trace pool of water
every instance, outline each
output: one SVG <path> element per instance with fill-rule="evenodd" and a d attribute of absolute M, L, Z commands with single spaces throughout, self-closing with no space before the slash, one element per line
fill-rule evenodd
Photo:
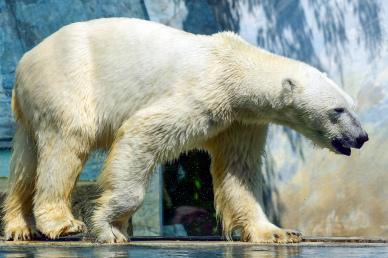
<path fill-rule="evenodd" d="M 219 246 L 215 245 L 205 246 L 177 246 L 179 247 L 169 246 L 116 245 L 114 246 L 107 246 L 90 246 L 86 247 L 66 246 L 45 247 L 37 246 L 4 246 L 0 247 L 0 257 L 98 257 L 106 258 L 111 257 L 125 257 L 138 258 L 159 257 L 163 258 L 180 257 L 196 257 L 200 258 L 221 257 L 331 257 L 329 258 L 338 257 L 388 257 L 388 246 L 385 245 L 377 246 L 355 245 L 351 246 L 268 246 L 246 245 L 225 245 Z"/>

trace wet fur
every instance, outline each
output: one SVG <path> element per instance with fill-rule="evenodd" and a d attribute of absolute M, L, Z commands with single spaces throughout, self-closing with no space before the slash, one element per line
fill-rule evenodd
<path fill-rule="evenodd" d="M 282 229 L 269 222 L 260 204 L 261 182 L 259 176 L 268 123 L 273 122 L 299 128 L 291 111 L 295 96 L 281 85 L 285 78 L 296 77 L 301 86 L 296 90 L 303 93 L 306 73 L 320 78 L 321 74 L 305 64 L 278 56 L 252 46 L 233 33 L 219 33 L 212 36 L 193 35 L 158 24 L 135 19 L 113 18 L 72 24 L 61 29 L 24 55 L 17 68 L 17 76 L 12 99 L 13 110 L 18 123 L 11 163 L 9 191 L 5 204 L 5 230 L 7 239 L 28 240 L 38 231 L 53 239 L 60 236 L 85 231 L 85 225 L 73 217 L 70 208 L 70 197 L 76 181 L 90 152 L 98 147 L 110 151 L 98 183 L 104 190 L 93 217 L 94 226 L 92 230 L 100 242 L 123 242 L 127 240 L 126 230 L 128 218 L 141 206 L 149 178 L 157 165 L 178 157 L 180 153 L 196 148 L 208 150 L 212 158 L 211 172 L 213 177 L 216 211 L 221 219 L 225 235 L 230 236 L 233 229 L 242 228 L 243 240 L 254 242 L 297 242 L 301 240 L 300 235 Z M 342 98 L 341 92 L 331 89 L 335 98 Z M 325 89 L 321 89 L 315 94 L 317 99 Z"/>

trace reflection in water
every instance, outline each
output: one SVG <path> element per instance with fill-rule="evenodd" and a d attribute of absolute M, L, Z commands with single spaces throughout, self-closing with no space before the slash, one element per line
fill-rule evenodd
<path fill-rule="evenodd" d="M 328 246 L 324 247 L 310 246 L 264 246 L 238 245 L 225 246 L 213 245 L 207 246 L 203 244 L 199 246 L 192 245 L 183 247 L 174 246 L 168 247 L 158 246 L 138 246 L 134 245 L 128 246 L 102 246 L 80 247 L 67 247 L 63 246 L 53 247 L 0 247 L 0 256 L 8 258 L 21 257 L 91 257 L 101 258 L 126 257 L 136 258 L 155 257 L 167 258 L 176 257 L 191 257 L 195 258 L 212 257 L 223 257 L 227 258 L 238 257 L 248 258 L 259 257 L 354 257 L 387 257 L 388 253 L 388 246 L 369 247 L 343 246 L 332 247 Z"/>
<path fill-rule="evenodd" d="M 224 248 L 223 257 L 227 258 L 238 257 L 246 258 L 261 257 L 280 257 L 278 258 L 287 257 L 295 257 L 301 253 L 301 247 L 297 246 L 288 246 L 284 247 L 278 246 L 254 246 L 240 247 L 228 246 Z"/>

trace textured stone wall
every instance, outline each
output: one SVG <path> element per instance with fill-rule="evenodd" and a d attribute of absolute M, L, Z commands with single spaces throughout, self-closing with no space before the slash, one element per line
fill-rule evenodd
<path fill-rule="evenodd" d="M 32 48 L 46 37 L 65 25 L 74 22 L 104 17 L 120 16 L 127 17 L 133 17 L 147 19 L 148 15 L 143 0 L 126 0 L 128 1 L 114 0 L 107 1 L 99 0 L 33 0 L 0 0 L 0 109 L 0 146 L 10 146 L 9 142 L 13 134 L 14 127 L 11 114 L 10 105 L 10 99 L 14 78 L 14 74 L 17 62 L 25 52 Z"/>
<path fill-rule="evenodd" d="M 357 111 L 370 136 L 370 140 L 361 151 L 354 151 L 352 157 L 345 158 L 314 147 L 310 142 L 297 133 L 287 128 L 273 125 L 270 129 L 263 174 L 266 182 L 264 189 L 264 204 L 268 214 L 274 222 L 288 228 L 297 228 L 303 231 L 305 235 L 324 235 L 339 236 L 343 235 L 388 236 L 388 211 L 387 184 L 388 161 L 386 153 L 388 141 L 388 2 L 383 0 L 368 1 L 360 0 L 348 1 L 344 0 L 326 1 L 303 0 L 191 1 L 145 1 L 147 8 L 151 7 L 155 11 L 149 13 L 150 19 L 174 26 L 191 32 L 208 34 L 220 30 L 233 30 L 251 43 L 276 53 L 300 60 L 315 66 L 325 72 L 347 91 L 355 100 L 358 107 Z M 164 8 L 170 12 L 157 12 Z"/>

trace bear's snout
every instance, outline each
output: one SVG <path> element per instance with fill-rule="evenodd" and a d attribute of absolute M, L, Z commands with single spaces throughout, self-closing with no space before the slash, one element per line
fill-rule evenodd
<path fill-rule="evenodd" d="M 369 140 L 368 134 L 364 131 L 361 133 L 356 137 L 352 139 L 348 137 L 341 138 L 337 138 L 333 139 L 331 143 L 335 150 L 341 154 L 348 156 L 352 155 L 351 154 L 351 148 L 355 148 L 360 149 L 363 145 L 363 144 Z"/>
<path fill-rule="evenodd" d="M 342 139 L 336 138 L 333 140 L 332 141 L 332 145 L 336 151 L 344 155 L 349 156 L 351 155 L 351 151 L 350 147 L 346 146 Z"/>
<path fill-rule="evenodd" d="M 356 141 L 355 148 L 360 149 L 363 145 L 363 144 L 369 140 L 368 134 L 365 132 L 364 131 L 361 135 L 356 138 Z"/>

